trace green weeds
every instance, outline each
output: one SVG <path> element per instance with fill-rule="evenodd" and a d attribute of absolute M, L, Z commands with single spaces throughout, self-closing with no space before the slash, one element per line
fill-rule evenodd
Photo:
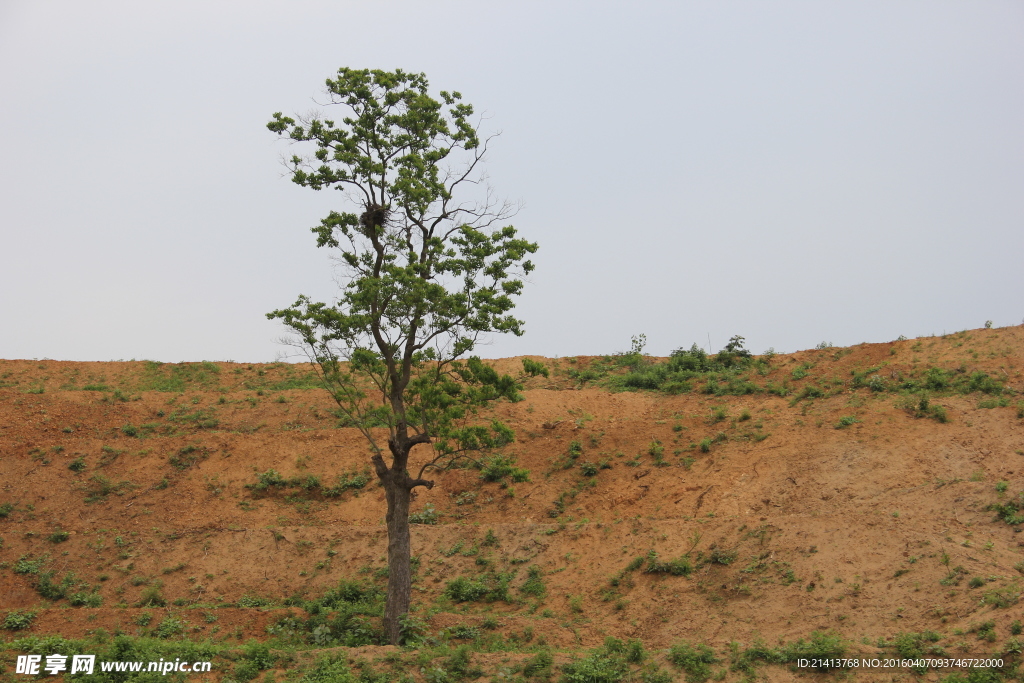
<path fill-rule="evenodd" d="M 325 486 L 318 475 L 307 475 L 295 477 L 288 479 L 282 476 L 274 468 L 263 472 L 257 472 L 257 482 L 244 486 L 255 494 L 266 494 L 275 490 L 298 489 L 310 495 L 319 495 L 325 498 L 335 498 L 350 490 L 361 490 L 370 482 L 369 470 L 365 470 L 361 472 L 349 472 L 338 475 L 336 482 L 333 486 Z"/>

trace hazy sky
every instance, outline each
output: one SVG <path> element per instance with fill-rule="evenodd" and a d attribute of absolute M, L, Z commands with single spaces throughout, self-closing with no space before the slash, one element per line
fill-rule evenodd
<path fill-rule="evenodd" d="M 329 300 L 334 290 L 329 261 L 308 230 L 342 198 L 292 185 L 279 161 L 289 146 L 264 128 L 272 112 L 305 113 L 339 66 L 425 71 L 434 90 L 458 90 L 502 133 L 489 156 L 490 181 L 500 193 L 524 204 L 512 224 L 540 245 L 536 269 L 516 311 L 526 322 L 524 338 L 496 337 L 483 356 L 597 354 L 628 350 L 631 335 L 646 333 L 651 354 L 697 343 L 719 350 L 731 335 L 744 334 L 752 351 L 809 349 L 823 340 L 842 345 L 1021 322 L 1024 311 L 1024 3 L 1014 1 L 686 2 L 192 2 L 0 1 L 0 358 L 208 360 L 269 361 L 281 351 L 282 328 L 263 313 L 292 303 L 299 292 Z"/>

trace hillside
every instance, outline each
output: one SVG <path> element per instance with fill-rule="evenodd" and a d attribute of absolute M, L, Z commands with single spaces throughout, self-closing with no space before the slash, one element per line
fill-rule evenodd
<path fill-rule="evenodd" d="M 639 640 L 652 659 L 628 665 L 643 680 L 762 676 L 781 681 L 802 675 L 771 659 L 787 647 L 845 648 L 847 653 L 1004 653 L 1008 662 L 1020 658 L 1024 551 L 1024 326 L 729 361 L 711 370 L 664 359 L 617 357 L 541 359 L 553 373 L 526 381 L 521 402 L 500 404 L 481 419 L 500 418 L 514 428 L 518 439 L 484 467 L 438 472 L 434 489 L 416 495 L 414 602 L 425 640 L 413 651 L 374 645 L 373 586 L 383 586 L 386 548 L 383 493 L 369 474 L 367 449 L 356 429 L 339 428 L 330 399 L 302 366 L 284 364 L 0 361 L 0 614 L 5 639 L 53 635 L 102 644 L 111 634 L 213 643 L 222 648 L 211 679 L 296 675 L 317 651 L 352 645 L 346 657 L 371 659 L 379 672 L 413 672 L 417 680 L 457 680 L 457 664 L 426 665 L 462 643 L 486 680 L 560 673 L 558 665 L 601 646 L 607 637 Z M 682 642 L 708 646 L 720 661 L 707 670 L 666 662 L 666 650 Z M 292 657 L 243 668 L 255 649 L 231 664 L 239 646 L 252 638 Z M 515 671 L 515 666 L 550 650 L 555 666 Z M 26 641 L 0 654 L 10 676 Z M 491 361 L 502 372 L 521 373 L 521 358 Z M 350 597 L 324 599 L 344 578 Z"/>

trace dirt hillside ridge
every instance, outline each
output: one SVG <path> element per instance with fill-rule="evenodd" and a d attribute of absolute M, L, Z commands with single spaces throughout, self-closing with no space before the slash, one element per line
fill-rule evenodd
<path fill-rule="evenodd" d="M 1024 535 L 989 507 L 1010 502 L 1024 489 L 1024 327 L 1012 327 L 764 357 L 743 379 L 754 387 L 745 395 L 710 395 L 699 382 L 686 393 L 611 391 L 601 384 L 617 372 L 612 358 L 545 359 L 552 375 L 526 380 L 522 402 L 500 404 L 480 418 L 505 420 L 518 437 L 503 453 L 509 467 L 529 470 L 529 481 L 486 481 L 477 468 L 434 473 L 435 488 L 417 493 L 413 508 L 426 523 L 414 526 L 413 551 L 418 558 L 413 600 L 429 632 L 498 618 L 502 633 L 564 649 L 598 646 L 608 636 L 639 639 L 650 649 L 666 648 L 682 639 L 726 650 L 730 642 L 791 642 L 822 630 L 868 648 L 902 633 L 937 632 L 948 651 L 991 652 L 1005 646 L 1022 614 Z M 0 619 L 12 609 L 37 613 L 27 632 L 80 637 L 98 628 L 141 634 L 140 613 L 178 614 L 194 638 L 267 639 L 267 628 L 290 611 L 284 598 L 321 595 L 344 578 L 381 583 L 386 547 L 383 492 L 369 476 L 367 447 L 355 429 L 339 428 L 329 398 L 302 366 L 280 364 L 109 362 L 0 360 Z M 507 582 L 509 600 L 455 602 L 449 586 L 458 578 Z M 949 388 L 916 393 L 898 388 L 900 381 L 948 376 Z M 45 598 L 38 577 L 49 571 L 55 584 L 72 573 L 64 597 Z M 521 358 L 490 361 L 500 372 L 522 373 Z M 137 607 L 157 593 L 164 607 Z M 247 598 L 253 607 L 215 607 Z M 542 590 L 524 586 L 539 575 Z M 200 615 L 216 608 L 216 622 Z"/>

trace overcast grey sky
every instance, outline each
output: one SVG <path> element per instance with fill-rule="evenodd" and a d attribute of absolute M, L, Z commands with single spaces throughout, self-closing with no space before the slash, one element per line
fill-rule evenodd
<path fill-rule="evenodd" d="M 0 358 L 208 360 L 268 361 L 280 352 L 281 327 L 263 313 L 292 303 L 299 292 L 330 300 L 334 287 L 327 257 L 308 229 L 339 202 L 341 193 L 316 193 L 290 183 L 279 160 L 289 147 L 264 127 L 273 112 L 306 112 L 339 66 L 425 71 L 434 90 L 458 90 L 502 133 L 488 158 L 491 183 L 523 207 L 512 223 L 542 248 L 517 312 L 526 322 L 524 338 L 496 337 L 483 356 L 596 354 L 627 350 L 631 335 L 646 333 L 650 354 L 696 343 L 718 349 L 734 334 L 745 335 L 752 351 L 792 351 L 828 341 L 841 345 L 1020 322 L 1024 314 L 1024 6 L 1017 1 L 695 2 L 133 2 L 0 0 Z"/>

